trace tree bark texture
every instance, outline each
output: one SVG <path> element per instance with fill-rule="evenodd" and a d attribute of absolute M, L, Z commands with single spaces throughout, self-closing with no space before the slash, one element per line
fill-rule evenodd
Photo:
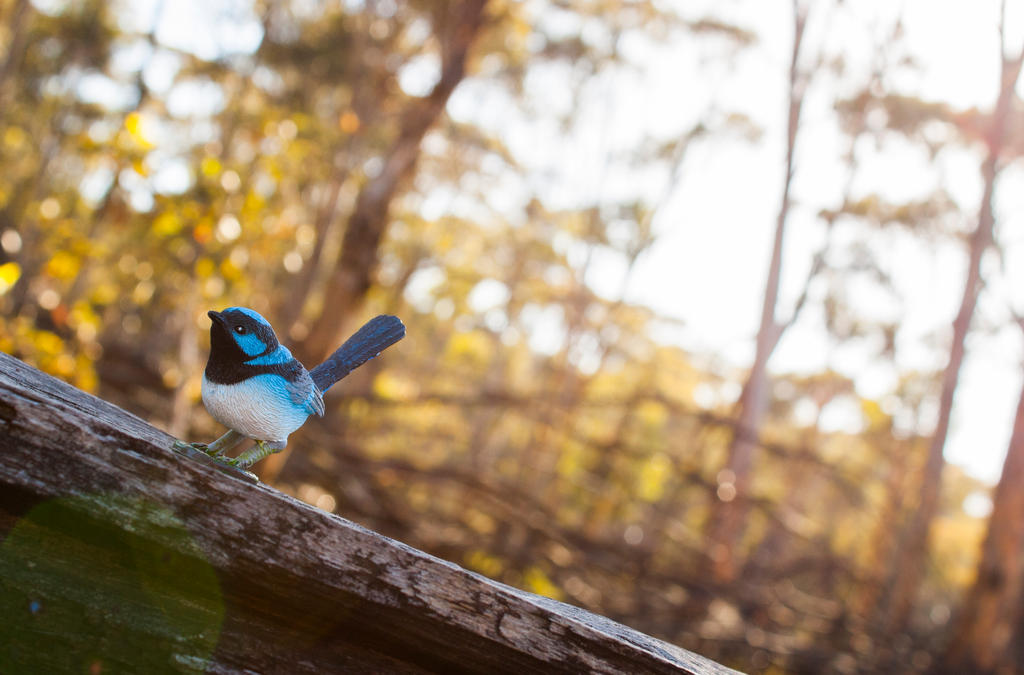
<path fill-rule="evenodd" d="M 0 672 L 204 672 L 208 673 L 441 672 L 554 672 L 726 674 L 730 669 L 583 610 L 497 583 L 300 502 L 272 489 L 170 451 L 172 438 L 142 420 L 0 353 Z"/>
<path fill-rule="evenodd" d="M 942 472 L 945 465 L 943 452 L 948 434 L 955 392 L 965 354 L 965 343 L 982 285 L 980 270 L 982 256 L 992 243 L 994 222 L 993 199 L 1009 111 L 1024 56 L 1024 51 L 1013 60 L 1003 57 L 1001 86 L 986 139 L 987 153 L 982 165 L 984 190 L 979 209 L 978 224 L 970 239 L 969 260 L 962 301 L 952 325 L 953 333 L 948 362 L 943 374 L 937 424 L 928 448 L 919 494 L 918 505 L 904 534 L 900 539 L 895 558 L 888 605 L 882 623 L 887 631 L 900 631 L 906 626 L 922 576 L 931 524 L 938 510 Z"/>
<path fill-rule="evenodd" d="M 1020 616 L 1022 582 L 1024 578 L 1024 444 L 1024 388 L 1022 388 L 1008 450 L 1001 477 L 995 491 L 987 533 L 982 545 L 976 580 L 967 595 L 952 633 L 953 639 L 942 665 L 947 672 L 995 672 L 998 666 L 1012 666 L 1007 649 Z"/>
<path fill-rule="evenodd" d="M 789 73 L 789 84 L 786 164 L 780 206 L 777 216 L 773 246 L 756 344 L 755 358 L 740 396 L 737 427 L 730 445 L 726 468 L 731 479 L 723 481 L 732 485 L 731 499 L 716 503 L 709 526 L 709 554 L 712 576 L 721 583 L 731 582 L 737 573 L 736 548 L 742 535 L 749 508 L 751 473 L 767 397 L 768 376 L 767 364 L 785 329 L 776 319 L 781 275 L 784 238 L 791 202 L 791 187 L 795 165 L 795 149 L 804 93 L 798 62 L 806 21 L 806 12 L 793 0 L 794 32 Z"/>

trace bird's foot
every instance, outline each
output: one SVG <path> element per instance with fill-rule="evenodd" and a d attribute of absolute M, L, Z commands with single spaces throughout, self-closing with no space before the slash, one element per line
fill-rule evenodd
<path fill-rule="evenodd" d="M 249 464 L 238 463 L 237 458 L 231 458 L 219 453 L 207 452 L 208 455 L 218 464 L 232 469 L 241 473 L 254 482 L 260 482 L 257 475 L 247 470 Z"/>
<path fill-rule="evenodd" d="M 257 462 L 272 454 L 279 452 L 285 448 L 285 442 L 270 442 L 257 440 L 254 446 L 244 451 L 234 458 L 225 458 L 226 462 L 235 467 L 244 470 L 250 467 Z"/>
<path fill-rule="evenodd" d="M 247 470 L 251 463 L 239 462 L 237 458 L 232 458 L 221 455 L 211 455 L 212 458 L 218 463 L 231 468 L 244 474 L 254 482 L 259 482 L 258 476 L 254 473 Z"/>
<path fill-rule="evenodd" d="M 180 440 L 176 440 L 173 445 L 173 449 L 180 451 L 195 450 L 200 451 L 213 457 L 216 457 L 222 454 L 222 450 L 214 448 L 207 444 L 194 442 L 188 443 Z"/>
<path fill-rule="evenodd" d="M 201 459 L 195 453 L 200 452 L 218 464 L 229 469 L 228 473 L 235 472 L 245 475 L 243 476 L 253 482 L 259 482 L 258 477 L 253 473 L 246 470 L 248 465 L 240 465 L 235 460 L 224 455 L 225 443 L 219 443 L 215 442 L 209 445 L 201 443 L 188 443 L 177 439 L 172 445 L 172 449 L 180 454 L 196 459 Z"/>
<path fill-rule="evenodd" d="M 230 430 L 213 442 L 209 444 L 197 443 L 188 443 L 178 440 L 175 441 L 172 448 L 180 452 L 187 452 L 190 450 L 200 451 L 212 457 L 216 458 L 222 456 L 224 452 L 233 448 L 247 439 L 244 435 L 234 430 Z"/>
<path fill-rule="evenodd" d="M 175 440 L 171 448 L 179 452 L 200 451 L 209 454 L 208 445 L 200 443 L 191 443 L 179 440 Z"/>

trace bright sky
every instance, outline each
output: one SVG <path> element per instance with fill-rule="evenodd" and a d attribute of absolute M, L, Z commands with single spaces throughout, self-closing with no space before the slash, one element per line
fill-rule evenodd
<path fill-rule="evenodd" d="M 921 0 L 904 3 L 902 18 L 909 50 L 924 65 L 923 73 L 896 78 L 903 91 L 930 100 L 945 101 L 958 108 L 990 107 L 996 98 L 998 83 L 998 3 Z M 979 330 L 969 341 L 969 352 L 957 394 L 952 427 L 946 450 L 947 459 L 964 467 L 971 474 L 990 481 L 997 480 L 1005 454 L 1021 382 L 1021 334 L 1013 327 L 990 336 Z M 932 251 L 904 236 L 892 249 L 878 251 L 894 272 L 905 299 L 902 307 L 904 326 L 898 344 L 898 361 L 907 367 L 936 368 L 945 365 L 948 326 L 960 304 L 966 251 L 952 244 Z M 872 176 L 859 182 L 865 191 L 876 190 L 897 199 L 930 190 L 929 160 L 905 149 L 893 148 L 871 165 Z M 836 188 L 826 164 L 836 161 L 830 125 L 826 123 L 802 149 L 796 191 L 800 203 L 813 206 Z M 821 343 L 817 322 L 803 321 L 785 338 L 771 366 L 778 370 L 813 368 L 816 356 L 828 357 L 814 346 Z M 865 356 L 847 351 L 832 354 L 831 366 L 855 378 L 863 395 L 880 396 L 890 387 L 892 374 L 873 366 Z M 971 219 L 968 226 L 973 229 L 981 187 L 975 157 L 959 157 L 947 170 L 952 178 L 948 188 Z M 1020 217 L 1022 201 L 1012 188 L 1021 176 L 1007 173 L 997 200 L 1001 239 L 1012 246 L 1015 259 L 1021 256 Z M 746 303 L 747 326 L 714 321 L 715 306 L 695 307 L 694 315 L 722 330 L 722 342 L 748 345 L 757 315 L 750 306 L 760 301 L 760 283 L 753 294 L 734 287 L 737 302 Z M 765 220 L 775 210 L 766 208 L 761 214 L 747 213 L 734 222 L 759 222 L 762 242 L 745 261 L 737 261 L 734 271 L 749 270 L 763 280 L 767 260 L 769 223 Z M 980 305 L 974 326 L 997 325 L 1006 315 L 999 302 L 1008 297 L 1024 308 L 1023 277 L 1016 277 L 1016 285 L 1004 285 L 998 302 L 990 297 Z M 800 283 L 809 253 L 801 244 L 801 227 L 790 231 L 788 280 L 791 289 Z M 900 7 L 900 2 L 846 3 L 848 9 L 862 13 L 860 25 L 889 23 L 883 17 Z M 865 58 L 856 21 L 839 21 L 834 28 L 848 53 Z M 768 32 L 760 30 L 774 66 L 784 59 L 790 32 L 783 28 Z M 1019 48 L 1023 17 L 1019 11 L 1008 15 L 1010 45 Z M 781 104 L 774 119 L 766 116 L 768 133 L 782 138 Z M 761 146 L 767 166 L 775 162 L 774 175 L 779 176 L 779 154 Z M 746 3 L 782 15 L 786 3 L 754 3 Z M 777 180 L 769 182 L 765 202 L 777 203 Z M 821 105 L 808 111 L 808 121 L 828 118 Z M 998 274 L 991 255 L 984 270 L 990 279 Z M 951 36 L 955 36 L 956 49 L 951 49 Z M 941 337 L 935 350 L 935 334 Z"/>
<path fill-rule="evenodd" d="M 687 322 L 684 344 L 695 350 L 722 354 L 728 363 L 743 367 L 751 361 L 782 178 L 786 68 L 791 36 L 789 2 L 706 3 L 709 10 L 752 28 L 762 40 L 727 78 L 682 76 L 673 52 L 687 52 L 686 46 L 670 47 L 669 58 L 652 60 L 651 79 L 636 109 L 688 111 L 707 94 L 744 111 L 766 129 L 763 143 L 709 144 L 690 162 L 679 197 L 659 221 L 663 236 L 631 285 L 631 297 Z M 873 55 L 870 35 L 884 35 L 900 6 L 909 50 L 924 66 L 923 74 L 896 78 L 903 92 L 961 107 L 991 107 L 998 86 L 998 3 L 919 0 L 905 3 L 879 2 L 844 3 L 849 15 L 826 28 L 812 22 L 805 54 L 819 47 L 827 30 L 829 45 L 840 45 L 854 75 L 868 66 Z M 881 241 L 876 253 L 895 275 L 904 300 L 893 308 L 864 288 L 860 294 L 869 311 L 902 314 L 904 326 L 898 341 L 898 363 L 905 368 L 935 369 L 944 366 L 949 325 L 959 305 L 966 252 L 954 243 L 929 249 L 905 234 Z M 1015 327 L 992 335 L 972 334 L 956 403 L 946 457 L 984 480 L 997 480 L 1004 457 L 1021 382 L 1021 334 Z M 839 159 L 842 149 L 830 110 L 834 86 L 826 84 L 820 92 L 811 91 L 805 111 L 794 190 L 796 201 L 784 256 L 783 316 L 800 288 L 822 229 L 814 215 L 820 207 L 838 204 L 844 177 Z M 828 348 L 819 317 L 810 311 L 786 336 L 770 364 L 774 371 L 812 371 L 827 365 L 855 378 L 861 395 L 884 397 L 894 383 L 895 372 L 874 363 L 863 348 Z M 937 173 L 924 156 L 906 147 L 892 147 L 870 159 L 869 172 L 854 184 L 863 193 L 876 191 L 897 200 L 932 190 Z M 948 159 L 949 189 L 971 219 L 964 225 L 973 228 L 981 188 L 976 157 L 965 154 Z M 1002 241 L 1014 243 L 1014 259 L 1024 255 L 1020 231 L 1022 199 L 1005 188 L 997 197 Z M 974 326 L 999 325 L 1006 313 L 990 297 L 980 307 Z M 1024 308 L 1024 276 L 1017 275 L 1014 284 L 1000 284 L 1001 298 L 1012 297 Z M 1009 16 L 1011 44 L 1019 45 L 1022 23 L 1020 14 Z M 1021 176 L 1007 174 L 1003 186 L 1016 184 Z M 995 277 L 995 260 L 990 256 L 985 272 Z"/>
<path fill-rule="evenodd" d="M 567 136 L 553 123 L 509 120 L 510 104 L 483 84 L 466 83 L 454 93 L 449 113 L 501 131 L 506 141 L 535 170 L 521 190 L 537 189 L 566 206 L 591 202 L 599 196 L 641 192 L 653 201 L 665 190 L 664 171 L 610 167 L 609 156 L 651 135 L 666 140 L 692 125 L 713 101 L 720 109 L 742 111 L 765 131 L 759 142 L 719 139 L 693 146 L 677 189 L 654 221 L 660 238 L 632 276 L 626 295 L 686 324 L 673 338 L 695 353 L 707 354 L 738 373 L 750 364 L 782 179 L 786 74 L 792 29 L 789 0 L 704 1 L 677 3 L 687 18 L 715 15 L 748 27 L 760 41 L 728 67 L 721 58 L 702 59 L 696 40 L 688 38 L 657 46 L 642 38 L 625 38 L 620 47 L 636 68 L 627 75 L 601 77 L 585 91 L 578 133 Z M 959 107 L 990 107 L 995 98 L 998 76 L 998 1 L 861 0 L 843 3 L 842 14 L 828 22 L 813 12 L 804 55 L 812 55 L 824 45 L 847 60 L 848 74 L 839 82 L 827 75 L 816 78 L 805 106 L 794 189 L 795 203 L 787 235 L 781 315 L 792 305 L 822 234 L 817 211 L 839 204 L 846 175 L 840 159 L 844 149 L 831 106 L 834 99 L 862 81 L 897 16 L 902 16 L 906 39 L 901 42 L 923 65 L 922 72 L 900 71 L 891 79 L 903 92 Z M 1005 188 L 1020 182 L 1020 172 L 1007 172 L 997 199 L 1001 240 L 1009 244 L 1010 279 L 1000 280 L 994 258 L 985 262 L 992 289 L 980 306 L 974 331 L 958 393 L 946 458 L 986 481 L 998 479 L 1021 382 L 1022 341 L 1019 329 L 996 329 L 1006 321 L 1002 303 L 1014 298 L 1024 307 L 1024 250 L 1024 192 Z M 952 242 L 927 246 L 905 233 L 893 232 L 871 243 L 875 254 L 894 275 L 901 296 L 894 300 L 864 284 L 852 290 L 854 305 L 873 316 L 903 317 L 896 358 L 901 369 L 940 369 L 945 363 L 948 328 L 960 300 L 966 251 Z M 861 148 L 861 172 L 853 185 L 858 194 L 877 192 L 896 200 L 933 191 L 940 177 L 968 216 L 962 227 L 972 229 L 981 188 L 976 154 L 952 153 L 935 163 L 908 145 L 890 144 L 880 150 Z M 897 373 L 872 361 L 870 345 L 829 345 L 817 313 L 809 310 L 786 335 L 770 364 L 774 372 L 816 371 L 827 365 L 856 379 L 859 393 L 886 401 Z M 161 15 L 157 36 L 161 42 L 193 50 L 205 57 L 253 49 L 261 35 L 243 0 L 222 4 L 180 0 Z M 550 110 L 572 105 L 561 69 L 530 74 L 526 84 Z M 589 279 L 599 291 L 615 296 L 621 287 L 622 263 L 607 255 Z M 176 64 L 155 59 L 147 71 L 147 83 L 163 91 Z M 147 28 L 161 3 L 137 2 L 125 20 Z M 1024 9 L 1011 2 L 1010 43 L 1017 46 L 1024 35 Z M 422 62 L 401 79 L 410 92 L 437 70 Z M 184 89 L 173 94 L 184 108 L 210 99 L 209 92 Z M 519 196 L 514 185 L 496 198 L 514 207 Z M 848 413 L 828 417 L 834 427 L 851 426 L 853 416 Z"/>
<path fill-rule="evenodd" d="M 739 57 L 731 70 L 719 60 L 700 58 L 699 46 L 691 38 L 657 46 L 642 38 L 622 42 L 623 52 L 639 71 L 602 78 L 583 94 L 578 134 L 567 137 L 555 126 L 535 123 L 509 126 L 504 102 L 482 103 L 477 90 L 465 86 L 451 102 L 451 114 L 503 130 L 506 140 L 535 170 L 535 186 L 566 206 L 591 202 L 600 196 L 640 192 L 653 198 L 663 189 L 664 173 L 608 168 L 609 157 L 648 136 L 672 138 L 696 122 L 710 103 L 746 114 L 765 130 L 760 142 L 714 140 L 693 148 L 677 191 L 655 220 L 660 239 L 634 272 L 626 296 L 686 323 L 676 340 L 695 353 L 709 354 L 737 370 L 748 367 L 752 356 L 783 172 L 786 76 L 792 30 L 789 1 L 687 2 L 680 10 L 687 18 L 715 15 L 743 25 L 759 36 L 759 44 Z M 916 0 L 899 3 L 878 0 L 845 4 L 842 13 L 827 21 L 821 12 L 812 15 L 803 55 L 810 58 L 823 46 L 847 60 L 847 75 L 840 80 L 820 74 L 808 94 L 799 141 L 793 208 L 787 234 L 780 316 L 785 317 L 797 295 L 823 233 L 818 210 L 839 205 L 846 176 L 841 157 L 844 150 L 832 108 L 833 101 L 863 82 L 896 18 L 902 16 L 906 39 L 901 44 L 923 66 L 920 71 L 897 70 L 890 81 L 903 93 L 960 107 L 992 107 L 998 87 L 998 3 Z M 897 344 L 897 369 L 873 359 L 870 343 L 829 344 L 819 312 L 809 308 L 783 339 L 769 366 L 776 372 L 812 372 L 828 366 L 855 379 L 859 392 L 896 411 L 891 393 L 900 371 L 941 369 L 946 363 L 950 324 L 962 296 L 966 251 L 953 240 L 927 245 L 904 231 L 889 231 L 869 242 L 874 254 L 894 277 L 899 293 L 894 299 L 864 283 L 851 287 L 851 302 L 867 315 L 901 320 Z M 1001 280 L 994 255 L 987 258 L 984 272 L 993 291 L 981 301 L 969 343 L 946 450 L 947 458 L 978 478 L 998 480 L 1021 383 L 1022 339 L 1017 327 L 1004 328 L 1008 298 L 1024 310 L 1024 274 L 1014 275 L 1013 261 L 1024 263 L 1024 238 L 1019 227 L 1024 198 L 1005 187 L 997 196 L 1000 237 L 1009 249 L 1010 279 Z M 855 196 L 877 193 L 896 201 L 928 194 L 943 184 L 967 215 L 960 229 L 973 229 L 980 196 L 979 155 L 971 151 L 949 152 L 935 162 L 910 144 L 889 143 L 880 149 L 858 146 L 861 168 L 853 184 Z M 564 72 L 553 70 L 527 79 L 528 89 L 556 111 L 572 103 L 558 83 Z M 619 293 L 622 264 L 611 256 L 590 275 L 593 285 L 610 296 Z M 856 431 L 856 411 L 841 409 L 823 417 L 823 423 Z M 1024 15 L 1014 2 L 1007 33 L 1012 47 L 1020 46 Z M 1006 171 L 1002 185 L 1019 183 L 1020 173 Z M 926 434 L 934 422 L 934 410 L 922 420 Z"/>

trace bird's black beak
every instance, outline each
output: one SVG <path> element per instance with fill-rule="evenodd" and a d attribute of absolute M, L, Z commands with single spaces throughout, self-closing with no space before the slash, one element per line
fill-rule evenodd
<path fill-rule="evenodd" d="M 231 332 L 228 326 L 228 321 L 222 313 L 212 310 L 207 312 L 207 316 L 211 319 L 210 334 L 210 363 L 219 363 L 239 362 L 244 360 L 245 355 L 235 343 L 231 336 Z"/>
<path fill-rule="evenodd" d="M 210 310 L 207 314 L 211 321 L 210 331 L 211 337 L 215 340 L 222 335 L 226 336 L 229 332 L 227 325 L 227 321 L 223 314 L 219 312 Z"/>

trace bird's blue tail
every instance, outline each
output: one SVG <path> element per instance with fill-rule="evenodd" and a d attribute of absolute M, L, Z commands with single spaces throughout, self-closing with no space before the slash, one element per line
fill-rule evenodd
<path fill-rule="evenodd" d="M 369 321 L 346 341 L 328 358 L 309 372 L 313 381 L 321 392 L 326 393 L 329 388 L 359 366 L 378 355 L 382 351 L 404 337 L 406 332 L 405 326 L 399 318 L 389 315 L 379 315 Z"/>

